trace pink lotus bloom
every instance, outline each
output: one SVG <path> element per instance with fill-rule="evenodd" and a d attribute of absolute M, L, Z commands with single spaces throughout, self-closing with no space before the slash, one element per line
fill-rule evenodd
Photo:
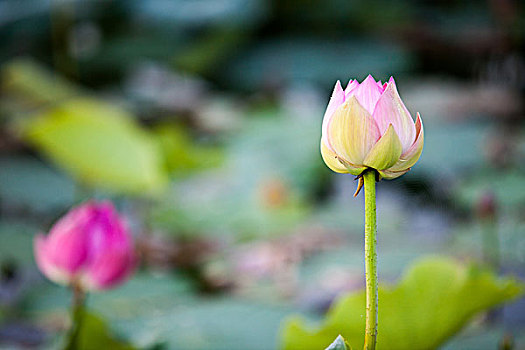
<path fill-rule="evenodd" d="M 111 202 L 107 201 L 100 202 L 90 201 L 72 209 L 51 228 L 50 233 L 46 236 L 40 234 L 35 237 L 34 248 L 37 265 L 43 274 L 51 280 L 57 283 L 70 285 L 74 283 L 86 290 L 100 290 L 112 288 L 126 280 L 134 269 L 135 257 L 132 239 L 124 222 L 119 216 Z"/>
<path fill-rule="evenodd" d="M 393 77 L 386 83 L 377 82 L 370 74 L 361 84 L 351 79 L 344 91 L 338 80 L 323 119 L 321 146 L 321 154 L 326 165 L 335 172 L 359 175 L 368 168 L 377 170 L 381 178 L 392 179 L 400 176 L 407 172 L 417 161 L 422 153 L 424 136 L 422 122 L 418 112 L 416 123 L 400 98 Z"/>

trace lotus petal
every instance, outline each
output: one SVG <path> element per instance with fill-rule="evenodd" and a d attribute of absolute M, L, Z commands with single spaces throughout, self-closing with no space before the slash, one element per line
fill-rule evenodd
<path fill-rule="evenodd" d="M 415 139 L 416 133 L 415 126 L 409 112 L 406 108 L 399 95 L 393 78 L 391 78 L 385 90 L 377 102 L 377 103 L 373 112 L 373 117 L 382 135 L 386 132 L 386 131 L 391 123 L 402 144 L 403 153 L 407 151 L 412 145 Z"/>
<path fill-rule="evenodd" d="M 399 139 L 392 125 L 390 125 L 386 132 L 373 147 L 366 157 L 363 164 L 371 168 L 378 170 L 388 169 L 398 161 L 402 151 L 402 147 Z"/>
<path fill-rule="evenodd" d="M 379 129 L 372 118 L 369 112 L 361 106 L 355 96 L 352 96 L 342 105 L 338 108 L 331 119 L 328 129 L 327 135 L 333 150 L 340 159 L 347 162 L 358 166 L 362 165 L 365 158 L 380 137 Z"/>

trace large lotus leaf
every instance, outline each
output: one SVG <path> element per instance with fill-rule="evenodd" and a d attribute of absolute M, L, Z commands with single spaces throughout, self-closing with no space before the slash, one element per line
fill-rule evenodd
<path fill-rule="evenodd" d="M 73 181 L 63 173 L 51 168 L 45 163 L 32 157 L 10 156 L 0 157 L 0 197 L 5 205 L 16 208 L 23 208 L 32 212 L 43 213 L 49 213 L 64 210 L 74 202 L 75 187 Z"/>
<path fill-rule="evenodd" d="M 24 135 L 47 155 L 82 183 L 115 191 L 128 193 L 153 192 L 162 187 L 166 181 L 166 176 L 159 147 L 150 134 L 140 128 L 126 112 L 121 109 L 93 99 L 79 98 L 66 101 L 43 115 L 28 121 L 24 129 Z"/>
<path fill-rule="evenodd" d="M 419 261 L 410 268 L 401 282 L 395 287 L 379 287 L 379 320 L 377 348 L 393 350 L 423 350 L 434 349 L 460 330 L 475 314 L 514 298 L 523 292 L 523 284 L 509 278 L 499 279 L 490 272 L 473 265 L 463 266 L 447 258 L 431 257 Z M 293 317 L 285 323 L 282 340 L 282 348 L 292 350 L 317 350 L 325 347 L 340 333 L 348 340 L 353 348 L 363 348 L 365 320 L 365 294 L 361 291 L 341 297 L 330 310 L 323 324 L 318 328 L 309 328 L 300 317 Z"/>

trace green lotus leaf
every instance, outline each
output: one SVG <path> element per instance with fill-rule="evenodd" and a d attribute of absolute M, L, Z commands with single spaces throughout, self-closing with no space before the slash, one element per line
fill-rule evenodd
<path fill-rule="evenodd" d="M 162 188 L 167 178 L 162 161 L 162 156 L 158 144 L 150 134 L 138 126 L 131 116 L 118 107 L 91 98 L 77 98 L 68 100 L 49 110 L 42 115 L 31 119 L 23 126 L 23 135 L 46 155 L 67 171 L 80 182 L 86 185 L 110 190 L 119 193 L 146 193 L 155 192 Z"/>
<path fill-rule="evenodd" d="M 523 293 L 524 288 L 523 284 L 511 278 L 498 278 L 494 274 L 475 265 L 464 266 L 450 259 L 441 257 L 428 257 L 415 263 L 408 271 L 400 283 L 394 287 L 381 286 L 379 290 L 379 318 L 377 349 L 402 350 L 422 350 L 435 349 L 456 333 L 478 313 L 515 298 Z M 303 319 L 297 316 L 288 319 L 284 325 L 281 347 L 286 350 L 316 350 L 324 348 L 339 334 L 350 340 L 352 348 L 363 348 L 365 322 L 365 292 L 356 292 L 343 296 L 332 306 L 320 327 L 314 328 L 308 327 Z"/>

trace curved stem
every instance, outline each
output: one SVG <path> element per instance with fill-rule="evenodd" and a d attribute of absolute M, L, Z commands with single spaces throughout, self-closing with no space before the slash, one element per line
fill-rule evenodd
<path fill-rule="evenodd" d="M 81 288 L 74 283 L 72 287 L 73 292 L 72 311 L 71 318 L 72 316 L 72 322 L 71 327 L 69 332 L 64 350 L 74 350 L 78 349 L 78 340 L 80 332 L 82 322 L 84 314 L 84 310 L 85 294 Z"/>
<path fill-rule="evenodd" d="M 377 244 L 376 207 L 376 196 L 375 192 L 376 172 L 370 169 L 363 174 L 365 194 L 365 263 L 366 285 L 366 322 L 364 350 L 374 350 L 376 346 L 376 342 L 378 318 L 378 285 L 377 262 L 377 252 L 376 248 Z"/>

